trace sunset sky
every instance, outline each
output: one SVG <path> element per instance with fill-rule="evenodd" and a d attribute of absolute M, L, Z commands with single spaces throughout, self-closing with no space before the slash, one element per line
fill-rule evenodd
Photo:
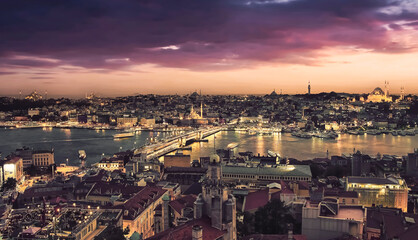
<path fill-rule="evenodd" d="M 41 93 L 48 91 L 48 96 L 82 97 L 88 92 L 94 92 L 102 96 L 116 96 L 151 93 L 162 94 L 182 94 L 201 89 L 204 94 L 263 94 L 282 89 L 283 93 L 305 93 L 310 80 L 313 93 L 327 91 L 367 93 L 389 81 L 391 93 L 398 93 L 403 85 L 406 93 L 418 94 L 418 0 L 59 0 L 1 0 L 0 7 L 0 95 L 18 95 L 20 90 L 24 95 L 36 90 Z"/>

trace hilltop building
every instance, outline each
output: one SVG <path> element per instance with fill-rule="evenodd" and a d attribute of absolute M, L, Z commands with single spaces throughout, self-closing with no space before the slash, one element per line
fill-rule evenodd
<path fill-rule="evenodd" d="M 37 101 L 42 100 L 43 96 L 42 98 L 42 95 L 37 93 L 36 90 L 34 91 L 30 94 L 25 97 L 26 100 Z"/>
<path fill-rule="evenodd" d="M 392 102 L 392 97 L 389 96 L 388 85 L 389 84 L 386 80 L 385 82 L 385 88 L 384 92 L 380 87 L 375 88 L 368 96 L 367 99 L 368 102 Z"/>
<path fill-rule="evenodd" d="M 346 191 L 354 191 L 358 192 L 359 196 L 359 204 L 368 207 L 377 206 L 382 205 L 383 207 L 398 208 L 405 212 L 407 211 L 408 197 L 408 188 L 406 183 L 403 179 L 391 177 L 385 178 L 361 177 L 346 177 Z"/>

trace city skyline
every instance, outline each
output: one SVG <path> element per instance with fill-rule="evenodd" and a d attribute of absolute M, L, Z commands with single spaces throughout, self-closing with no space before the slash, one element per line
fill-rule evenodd
<path fill-rule="evenodd" d="M 390 82 L 390 93 L 399 94 L 402 86 L 407 94 L 418 94 L 418 72 L 415 65 L 418 58 L 418 3 L 411 0 L 389 0 L 385 1 L 359 0 L 343 1 L 323 0 L 313 3 L 307 0 L 191 1 L 140 1 L 106 2 L 93 0 L 80 3 L 71 0 L 65 3 L 18 1 L 1 3 L 0 48 L 0 96 L 18 96 L 20 91 L 28 93 L 36 89 L 41 93 L 47 90 L 50 96 L 79 97 L 91 92 L 110 97 L 138 94 L 185 94 L 201 88 L 206 94 L 266 94 L 274 90 L 288 94 L 301 94 L 307 92 L 307 83 L 311 81 L 312 93 L 328 92 L 369 93 L 376 87 L 383 87 L 386 80 Z"/>

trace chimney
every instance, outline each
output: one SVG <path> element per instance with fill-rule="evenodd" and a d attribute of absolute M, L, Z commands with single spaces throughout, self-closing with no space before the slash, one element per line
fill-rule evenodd
<path fill-rule="evenodd" d="M 202 226 L 196 225 L 195 224 L 192 228 L 192 240 L 203 240 L 203 230 Z"/>
<path fill-rule="evenodd" d="M 287 225 L 288 229 L 288 240 L 294 240 L 293 233 L 293 223 L 292 225 L 291 223 Z"/>

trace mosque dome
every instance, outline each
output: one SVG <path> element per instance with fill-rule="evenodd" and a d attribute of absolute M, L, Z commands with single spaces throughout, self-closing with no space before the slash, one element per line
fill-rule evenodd
<path fill-rule="evenodd" d="M 385 95 L 384 91 L 379 87 L 375 88 L 371 93 L 373 95 Z"/>

